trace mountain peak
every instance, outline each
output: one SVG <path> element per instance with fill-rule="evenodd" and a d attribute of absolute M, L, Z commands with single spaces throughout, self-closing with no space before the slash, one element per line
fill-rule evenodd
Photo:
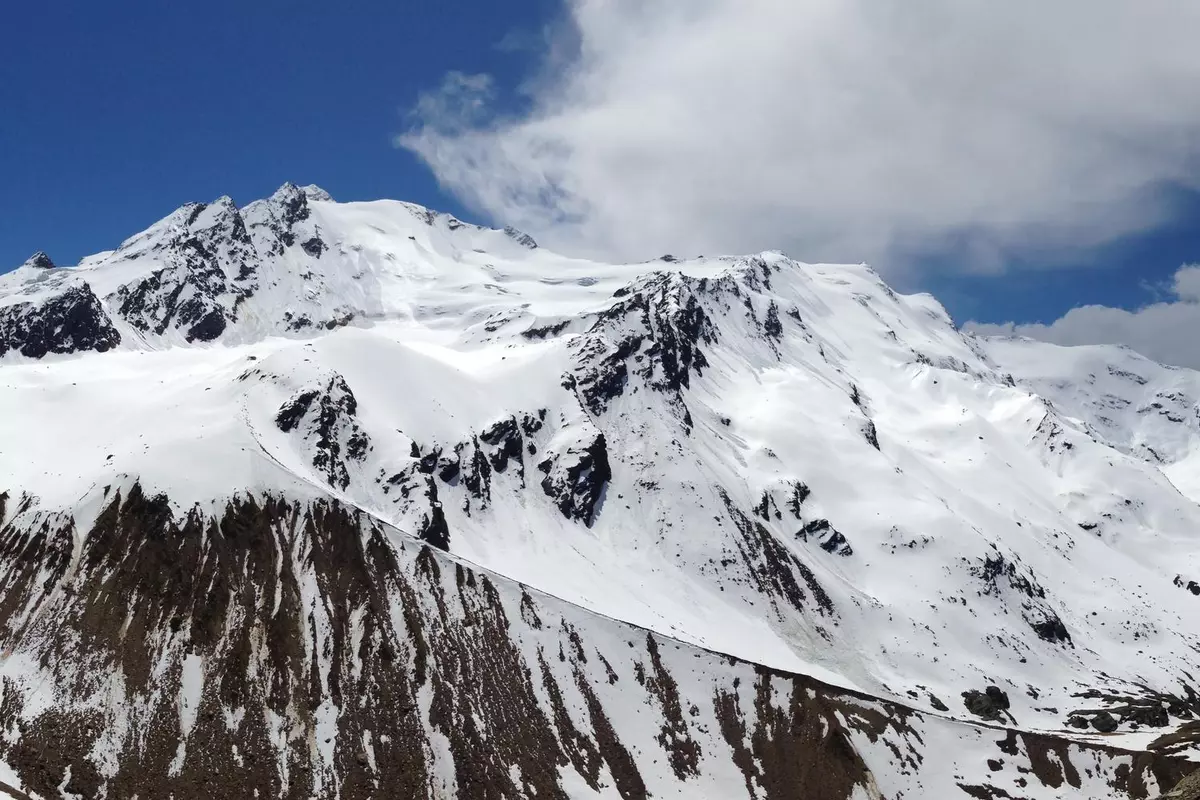
<path fill-rule="evenodd" d="M 299 186 L 289 181 L 280 186 L 272 196 L 271 200 L 287 202 L 294 202 L 300 198 L 313 201 L 324 202 L 332 202 L 333 198 L 329 193 L 320 187 L 312 184 Z"/>
<path fill-rule="evenodd" d="M 312 184 L 300 187 L 300 190 L 306 195 L 309 200 L 321 202 L 333 202 L 332 196 L 325 190 L 320 187 Z"/>
<path fill-rule="evenodd" d="M 56 266 L 49 256 L 43 251 L 39 250 L 32 255 L 24 262 L 23 266 L 39 269 L 54 269 Z"/>

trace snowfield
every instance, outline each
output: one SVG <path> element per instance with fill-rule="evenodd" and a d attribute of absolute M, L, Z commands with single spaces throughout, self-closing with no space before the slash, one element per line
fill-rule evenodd
<path fill-rule="evenodd" d="M 4 780 L 38 796 L 109 796 L 206 796 L 201 774 L 228 759 L 234 796 L 449 797 L 1147 797 L 1189 770 L 1200 710 L 1195 674 L 1200 623 L 1200 373 L 1157 365 L 1125 349 L 979 339 L 959 331 L 933 297 L 897 295 L 867 266 L 801 264 L 780 254 L 607 265 L 550 254 L 520 232 L 482 229 L 404 202 L 337 203 L 318 188 L 289 186 L 240 210 L 228 198 L 186 206 L 118 247 L 66 269 L 37 258 L 0 278 L 0 608 Z M 86 736 L 48 763 L 30 748 L 82 718 Z M 547 724 L 510 744 L 495 726 L 543 713 Z"/>

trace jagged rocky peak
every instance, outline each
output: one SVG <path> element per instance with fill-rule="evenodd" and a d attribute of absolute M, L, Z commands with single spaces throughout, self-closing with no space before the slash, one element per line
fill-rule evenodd
<path fill-rule="evenodd" d="M 39 250 L 27 259 L 22 266 L 37 269 L 52 269 L 57 267 L 49 256 L 43 251 Z"/>
<path fill-rule="evenodd" d="M 289 227 L 295 223 L 308 218 L 309 211 L 308 206 L 308 197 L 299 187 L 291 183 L 284 183 L 269 199 L 269 203 L 280 210 L 282 222 Z"/>
<path fill-rule="evenodd" d="M 286 182 L 272 194 L 270 201 L 286 209 L 296 209 L 291 213 L 299 213 L 299 209 L 306 207 L 308 201 L 321 202 L 332 202 L 334 198 L 327 192 L 316 185 L 299 186 L 291 182 Z"/>
<path fill-rule="evenodd" d="M 271 199 L 280 202 L 285 202 L 297 197 L 303 197 L 307 200 L 322 202 L 333 202 L 332 196 L 325 190 L 313 184 L 301 186 L 289 181 L 281 185 L 273 194 Z"/>
<path fill-rule="evenodd" d="M 188 204 L 188 207 L 193 209 L 189 222 L 190 226 L 195 226 L 203 212 L 208 211 L 209 216 L 201 223 L 201 227 L 206 226 L 211 219 L 223 217 L 238 213 L 238 208 L 231 196 L 223 195 L 208 203 L 196 203 Z"/>

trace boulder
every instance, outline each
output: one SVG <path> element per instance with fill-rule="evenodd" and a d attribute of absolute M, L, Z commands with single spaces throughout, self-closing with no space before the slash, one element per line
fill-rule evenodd
<path fill-rule="evenodd" d="M 1010 702 L 1007 694 L 994 685 L 990 685 L 982 692 L 975 690 L 970 690 L 962 693 L 965 707 L 973 714 L 987 720 L 996 721 L 1002 721 L 1004 714 L 1010 707 Z"/>

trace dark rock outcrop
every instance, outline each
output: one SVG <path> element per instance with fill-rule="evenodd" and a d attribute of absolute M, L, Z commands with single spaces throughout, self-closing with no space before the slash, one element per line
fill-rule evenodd
<path fill-rule="evenodd" d="M 1200 769 L 1191 773 L 1180 781 L 1169 791 L 1161 795 L 1155 800 L 1200 800 Z"/>
<path fill-rule="evenodd" d="M 219 336 L 234 318 L 216 298 L 227 291 L 224 275 L 218 270 L 196 271 L 190 270 L 181 275 L 178 271 L 163 269 L 153 273 L 137 283 L 118 289 L 118 313 L 137 329 L 161 335 L 173 328 L 183 329 L 187 341 L 211 341 Z"/>
<path fill-rule="evenodd" d="M 326 244 L 318 237 L 313 236 L 301 243 L 301 249 L 309 255 L 317 258 L 321 256 L 328 248 Z"/>
<path fill-rule="evenodd" d="M 803 541 L 807 541 L 811 538 L 816 540 L 824 551 L 842 556 L 849 556 L 853 554 L 853 549 L 844 535 L 830 524 L 827 519 L 817 519 L 809 522 L 797 532 L 797 538 Z"/>
<path fill-rule="evenodd" d="M 962 693 L 964 705 L 969 712 L 984 719 L 997 722 L 1003 721 L 1010 707 L 1008 695 L 996 686 L 990 684 L 984 691 L 974 690 L 969 690 Z"/>
<path fill-rule="evenodd" d="M 998 598 L 1003 602 L 1011 596 L 1019 603 L 1023 620 L 1042 640 L 1068 647 L 1074 647 L 1069 631 L 1051 604 L 1050 599 L 1032 571 L 1019 562 L 1014 555 L 1004 555 L 993 545 L 993 550 L 970 569 L 983 585 L 981 594 Z"/>
<path fill-rule="evenodd" d="M 0 357 L 13 350 L 26 357 L 39 359 L 48 354 L 68 354 L 86 351 L 104 352 L 118 345 L 122 339 L 100 301 L 87 283 L 80 283 L 39 302 L 21 303 L 0 307 Z"/>
<path fill-rule="evenodd" d="M 577 346 L 577 368 L 564 382 L 577 390 L 585 406 L 594 414 L 601 414 L 614 399 L 624 394 L 630 376 L 636 377 L 650 389 L 667 394 L 673 400 L 682 404 L 681 391 L 689 386 L 693 374 L 700 375 L 709 364 L 701 346 L 716 341 L 716 330 L 700 299 L 709 288 L 709 281 L 676 274 L 659 274 L 630 287 L 620 295 L 620 300 L 603 312 Z"/>
<path fill-rule="evenodd" d="M 775 602 L 782 602 L 801 612 L 813 605 L 819 615 L 835 616 L 833 602 L 810 568 L 789 552 L 770 532 L 764 525 L 739 509 L 728 495 L 721 490 L 720 494 L 727 512 L 738 533 L 737 548 L 742 561 L 759 591 L 771 598 Z"/>
<path fill-rule="evenodd" d="M 1195 595 L 1200 596 L 1200 583 L 1194 580 L 1189 580 L 1185 581 L 1181 575 L 1176 575 L 1173 582 L 1176 587 L 1184 588 L 1192 594 Z"/>
<path fill-rule="evenodd" d="M 552 499 L 559 510 L 568 519 L 581 522 L 590 528 L 593 524 L 606 488 L 612 476 L 606 440 L 602 433 L 597 433 L 588 440 L 559 454 L 552 455 L 538 464 L 538 468 L 545 476 L 541 482 L 542 491 Z"/>
<path fill-rule="evenodd" d="M 506 226 L 503 230 L 506 235 L 520 245 L 529 249 L 536 249 L 538 246 L 537 242 L 529 235 L 511 226 Z"/>
<path fill-rule="evenodd" d="M 311 451 L 311 461 L 331 485 L 344 490 L 349 484 L 350 478 L 348 465 L 353 462 L 362 462 L 370 448 L 370 438 L 357 423 L 357 400 L 342 376 L 334 374 L 322 387 L 303 390 L 281 406 L 275 417 L 276 426 L 284 433 L 298 433 Z"/>

